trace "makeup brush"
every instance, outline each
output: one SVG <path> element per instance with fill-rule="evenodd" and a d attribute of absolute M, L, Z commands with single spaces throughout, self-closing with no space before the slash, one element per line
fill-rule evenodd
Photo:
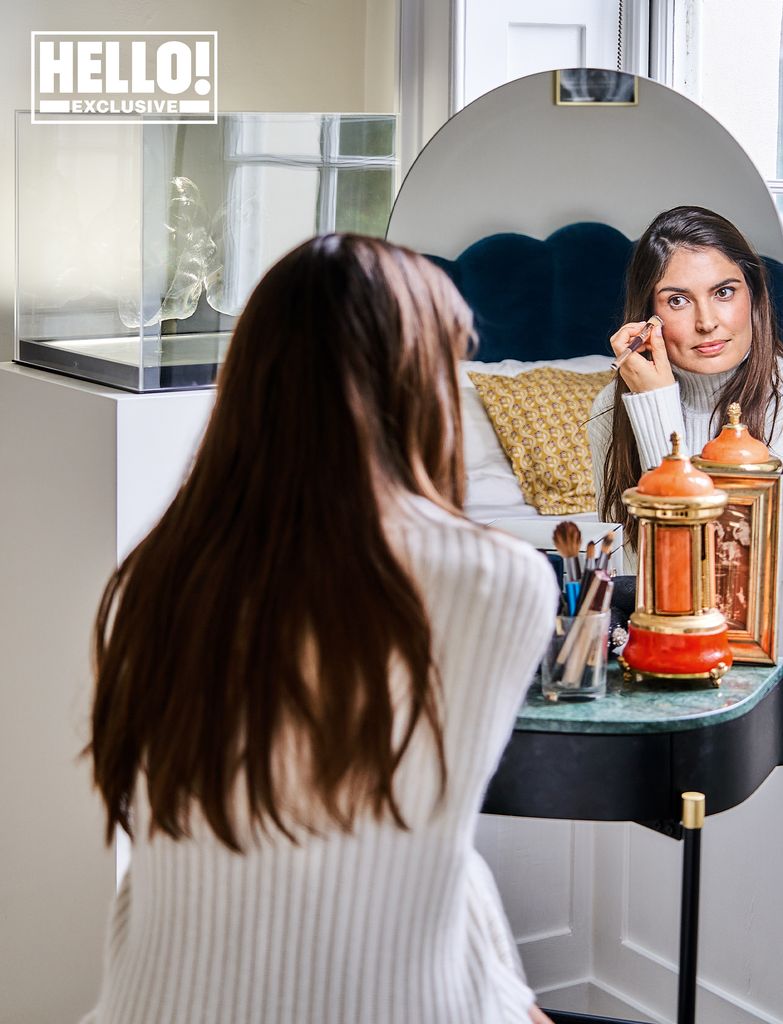
<path fill-rule="evenodd" d="M 596 570 L 586 588 L 585 599 L 573 620 L 571 627 L 563 643 L 555 663 L 555 671 L 561 670 L 562 685 L 572 688 L 582 686 L 586 667 L 594 668 L 598 663 L 601 652 L 600 644 L 606 640 L 603 630 L 596 634 L 598 624 L 594 613 L 606 610 L 610 602 L 612 584 L 604 571 Z"/>
<path fill-rule="evenodd" d="M 600 611 L 602 598 L 605 588 L 605 583 L 611 579 L 605 570 L 596 568 L 584 574 L 580 589 L 579 599 L 577 603 L 577 614 L 584 608 L 593 611 Z"/>
<path fill-rule="evenodd" d="M 557 524 L 553 533 L 553 542 L 558 552 L 563 558 L 567 577 L 569 582 L 578 582 L 582 577 L 582 572 L 579 560 L 579 552 L 581 545 L 581 533 L 577 525 L 570 521 L 564 521 Z"/>
<path fill-rule="evenodd" d="M 594 613 L 608 610 L 610 603 L 613 583 L 605 571 L 597 569 L 585 572 L 581 586 L 579 606 L 566 634 L 562 624 L 558 632 L 564 639 L 555 662 L 554 671 L 565 687 L 577 688 L 583 685 L 584 674 L 587 668 L 594 669 L 601 655 L 601 644 L 606 642 L 605 632 L 595 633 L 598 625 Z"/>
<path fill-rule="evenodd" d="M 578 688 L 583 685 L 585 670 L 594 642 L 592 635 L 593 631 L 593 624 L 591 620 L 586 618 L 581 623 L 569 656 L 563 669 L 561 680 L 562 686 L 570 688 Z"/>
<path fill-rule="evenodd" d="M 610 531 L 603 539 L 601 543 L 601 552 L 597 558 L 595 557 L 596 543 L 591 541 L 587 546 L 585 571 L 581 583 L 581 587 L 577 607 L 577 611 L 581 608 L 586 599 L 589 587 L 597 573 L 604 579 L 609 579 L 605 570 L 608 564 L 608 559 L 614 537 L 614 531 Z M 593 605 L 593 610 L 600 610 L 600 606 Z"/>
<path fill-rule="evenodd" d="M 614 531 L 609 531 L 604 538 L 601 545 L 601 552 L 598 557 L 597 564 L 597 568 L 605 570 L 608 568 L 609 559 L 612 553 L 612 546 L 614 541 L 615 535 Z"/>
<path fill-rule="evenodd" d="M 589 583 L 586 577 L 582 585 L 575 617 L 567 636 L 556 660 L 556 664 L 561 665 L 567 661 L 573 646 L 580 634 L 584 624 L 584 620 L 589 611 L 596 610 L 595 604 L 596 598 L 603 596 L 605 583 L 608 578 L 605 573 L 597 570 L 590 574 Z"/>
<path fill-rule="evenodd" d="M 594 638 L 587 660 L 587 667 L 594 668 L 598 664 L 602 657 L 602 646 L 607 643 L 608 636 L 601 630 Z M 605 589 L 602 595 L 600 608 L 596 607 L 596 611 L 606 612 L 610 610 L 614 583 L 611 578 L 607 581 Z"/>
<path fill-rule="evenodd" d="M 591 585 L 592 596 L 588 595 L 587 599 L 579 610 L 571 628 L 575 638 L 566 657 L 562 678 L 563 684 L 572 687 L 581 685 L 586 666 L 593 655 L 595 647 L 595 612 L 602 609 L 608 585 L 603 573 L 594 573 Z"/>
<path fill-rule="evenodd" d="M 654 313 L 645 324 L 640 333 L 632 338 L 628 347 L 616 361 L 611 364 L 611 369 L 618 370 L 629 356 L 640 349 L 647 340 L 655 325 L 663 327 L 663 320 Z"/>

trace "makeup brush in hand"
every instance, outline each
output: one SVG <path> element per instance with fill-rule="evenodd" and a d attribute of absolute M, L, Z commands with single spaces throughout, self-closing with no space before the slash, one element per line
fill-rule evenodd
<path fill-rule="evenodd" d="M 618 370 L 630 355 L 638 350 L 644 345 L 655 326 L 663 327 L 663 321 L 657 314 L 653 314 L 645 324 L 638 335 L 632 338 L 628 347 L 617 360 L 611 364 L 611 369 Z"/>
<path fill-rule="evenodd" d="M 582 576 L 581 566 L 579 560 L 579 553 L 581 545 L 581 533 L 577 525 L 570 521 L 562 521 L 556 526 L 553 535 L 553 542 L 559 554 L 563 557 L 567 577 L 569 582 L 578 582 Z"/>

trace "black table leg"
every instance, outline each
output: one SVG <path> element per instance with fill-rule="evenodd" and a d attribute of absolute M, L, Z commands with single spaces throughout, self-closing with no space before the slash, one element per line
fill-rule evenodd
<path fill-rule="evenodd" d="M 677 1024 L 695 1024 L 700 874 L 700 843 L 705 814 L 705 794 L 694 792 L 682 793 L 682 817 L 683 861 L 682 876 Z M 609 1017 L 544 1009 L 555 1024 L 639 1024 L 635 1022 Z"/>
<path fill-rule="evenodd" d="M 700 841 L 705 812 L 705 799 L 702 793 L 686 792 L 683 796 L 682 818 L 684 847 L 683 860 L 680 935 L 680 952 L 677 1024 L 695 1024 L 699 897 L 700 873 Z"/>

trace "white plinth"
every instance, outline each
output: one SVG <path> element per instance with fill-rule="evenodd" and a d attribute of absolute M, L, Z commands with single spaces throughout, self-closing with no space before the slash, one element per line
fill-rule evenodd
<path fill-rule="evenodd" d="M 105 925 L 115 882 L 114 852 L 103 844 L 102 806 L 91 788 L 88 762 L 77 758 L 87 739 L 91 689 L 89 650 L 92 625 L 102 588 L 118 560 L 142 537 L 169 502 L 187 470 L 214 401 L 213 390 L 137 396 L 10 364 L 0 364 L 0 815 L 0 1020 L 39 1024 L 76 1020 L 93 1005 L 98 990 Z"/>

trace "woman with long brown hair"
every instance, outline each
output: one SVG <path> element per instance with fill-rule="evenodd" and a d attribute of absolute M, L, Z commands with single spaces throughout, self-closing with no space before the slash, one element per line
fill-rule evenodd
<path fill-rule="evenodd" d="M 528 546 L 462 517 L 463 473 L 457 366 L 472 336 L 472 315 L 447 277 L 424 258 L 377 240 L 332 234 L 314 239 L 283 258 L 261 281 L 239 320 L 219 382 L 216 406 L 191 473 L 159 523 L 123 563 L 107 586 L 95 626 L 96 689 L 90 746 L 96 783 L 105 804 L 107 842 L 120 825 L 133 836 L 132 862 L 113 909 L 102 994 L 91 1019 L 98 1024 L 267 1024 L 489 1024 L 545 1020 L 527 987 L 491 875 L 472 845 L 483 792 L 512 730 L 514 716 L 552 629 L 557 586 L 545 560 Z"/>
<path fill-rule="evenodd" d="M 654 219 L 636 245 L 627 274 L 624 324 L 609 341 L 619 359 L 652 314 L 660 316 L 664 327 L 656 326 L 642 348 L 623 359 L 616 380 L 601 391 L 595 400 L 588 425 L 599 514 L 604 521 L 623 523 L 627 543 L 636 548 L 636 529 L 620 498 L 624 490 L 635 485 L 641 473 L 655 466 L 670 450 L 670 434 L 678 431 L 686 454 L 697 454 L 727 421 L 729 404 L 738 402 L 750 431 L 780 453 L 783 416 L 780 407 L 783 376 L 783 353 L 768 289 L 765 264 L 736 227 L 723 216 L 701 207 L 682 206 L 663 212 Z"/>

